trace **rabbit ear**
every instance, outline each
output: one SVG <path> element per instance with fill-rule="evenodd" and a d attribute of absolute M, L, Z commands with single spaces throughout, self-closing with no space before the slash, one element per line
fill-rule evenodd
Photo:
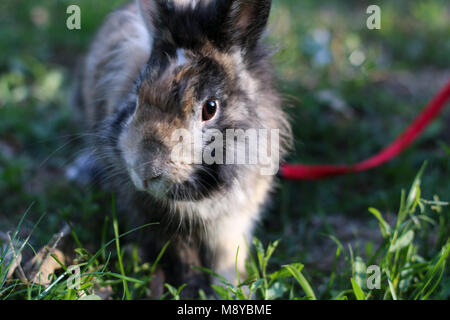
<path fill-rule="evenodd" d="M 170 33 L 163 22 L 169 18 L 169 12 L 168 12 L 170 4 L 168 0 L 136 0 L 139 12 L 145 23 L 153 40 L 161 40 L 169 43 L 173 41 Z"/>
<path fill-rule="evenodd" d="M 136 0 L 139 12 L 145 23 L 150 34 L 151 44 L 151 55 L 147 65 L 148 67 L 146 72 L 150 72 L 147 76 L 156 76 L 161 69 L 168 63 L 168 53 L 172 53 L 174 51 L 173 38 L 171 33 L 164 21 L 167 21 L 170 15 L 170 4 L 168 0 Z"/>
<path fill-rule="evenodd" d="M 228 12 L 228 16 L 225 23 L 224 30 L 233 44 L 237 44 L 247 51 L 248 51 L 254 48 L 261 36 L 266 26 L 270 11 L 272 0 L 221 0 L 227 2 L 231 2 Z"/>
<path fill-rule="evenodd" d="M 157 5 L 154 0 L 136 0 L 137 5 L 139 12 L 145 23 L 152 37 L 152 39 L 155 34 L 156 25 L 157 11 Z"/>

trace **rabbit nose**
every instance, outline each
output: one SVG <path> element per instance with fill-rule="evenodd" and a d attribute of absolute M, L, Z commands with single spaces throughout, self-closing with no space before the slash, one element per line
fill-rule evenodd
<path fill-rule="evenodd" d="M 153 184 L 159 181 L 164 172 L 165 161 L 167 152 L 167 148 L 159 141 L 152 139 L 146 139 L 142 141 L 141 151 L 142 150 L 140 161 L 142 163 L 140 175 L 142 180 L 142 184 L 145 189 L 148 189 Z"/>

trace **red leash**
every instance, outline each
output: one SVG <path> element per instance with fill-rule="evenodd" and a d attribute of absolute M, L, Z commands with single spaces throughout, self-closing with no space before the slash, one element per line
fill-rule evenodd
<path fill-rule="evenodd" d="M 282 178 L 296 180 L 312 180 L 351 173 L 365 171 L 379 166 L 397 156 L 415 140 L 437 116 L 442 110 L 450 98 L 450 81 L 445 86 L 432 100 L 422 112 L 418 115 L 414 121 L 397 139 L 384 149 L 375 155 L 361 162 L 351 165 L 313 165 L 291 164 L 284 164 L 281 168 L 280 173 Z"/>

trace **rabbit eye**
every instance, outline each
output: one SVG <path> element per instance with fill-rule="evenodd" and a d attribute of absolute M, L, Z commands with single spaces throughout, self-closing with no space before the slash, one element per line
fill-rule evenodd
<path fill-rule="evenodd" d="M 207 121 L 213 118 L 217 111 L 218 107 L 218 102 L 215 100 L 208 100 L 204 103 L 202 111 L 202 121 Z"/>

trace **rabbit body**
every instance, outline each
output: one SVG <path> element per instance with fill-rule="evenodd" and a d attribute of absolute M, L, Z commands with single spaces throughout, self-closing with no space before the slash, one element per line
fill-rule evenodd
<path fill-rule="evenodd" d="M 139 221 L 160 223 L 148 228 L 149 250 L 156 254 L 168 240 L 170 244 L 164 256 L 163 266 L 168 281 L 174 284 L 188 283 L 201 288 L 210 282 L 203 272 L 193 269 L 192 265 L 205 266 L 236 284 L 236 264 L 239 274 L 245 275 L 245 261 L 253 230 L 274 186 L 274 175 L 262 175 L 258 164 L 229 165 L 225 164 L 187 164 L 173 161 L 170 156 L 178 142 L 170 138 L 176 129 L 184 128 L 191 133 L 200 133 L 212 128 L 224 133 L 226 129 L 279 129 L 280 159 L 284 156 L 291 140 L 291 131 L 273 83 L 269 55 L 260 41 L 270 10 L 271 0 L 214 0 L 141 0 L 124 6 L 109 15 L 97 34 L 85 59 L 79 81 L 78 104 L 92 136 L 87 142 L 92 150 L 91 159 L 101 171 L 103 188 L 115 193 L 120 212 L 138 217 Z M 212 119 L 205 118 L 205 101 L 212 105 L 214 113 Z M 231 152 L 228 148 L 230 141 L 225 141 L 224 152 Z"/>

